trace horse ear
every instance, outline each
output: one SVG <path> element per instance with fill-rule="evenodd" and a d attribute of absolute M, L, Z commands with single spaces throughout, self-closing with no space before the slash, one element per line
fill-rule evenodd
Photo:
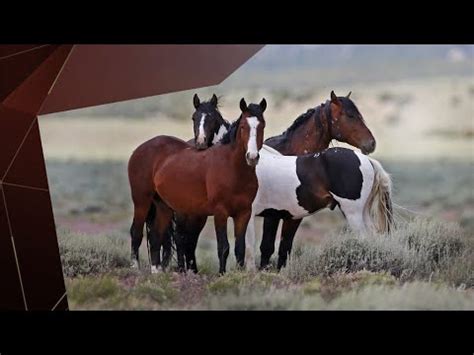
<path fill-rule="evenodd" d="M 244 98 L 242 98 L 240 102 L 240 108 L 242 112 L 244 112 L 248 110 L 247 104 Z"/>
<path fill-rule="evenodd" d="M 198 108 L 200 104 L 200 100 L 197 94 L 196 92 L 193 98 L 193 102 L 194 106 L 196 109 Z"/>
<path fill-rule="evenodd" d="M 215 107 L 217 107 L 218 99 L 216 95 L 214 93 L 211 99 L 211 104 Z"/>
<path fill-rule="evenodd" d="M 267 103 L 265 98 L 263 98 L 260 103 L 260 105 L 259 103 L 261 110 L 262 108 L 262 113 L 266 110 L 267 106 Z"/>
<path fill-rule="evenodd" d="M 338 98 L 334 92 L 335 91 L 331 91 L 331 102 L 337 105 L 340 105 L 340 102 Z"/>
<path fill-rule="evenodd" d="M 349 98 L 352 92 L 351 91 L 347 94 L 346 98 Z"/>

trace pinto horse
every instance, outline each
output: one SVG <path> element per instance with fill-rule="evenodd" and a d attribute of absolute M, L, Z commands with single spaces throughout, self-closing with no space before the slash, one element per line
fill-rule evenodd
<path fill-rule="evenodd" d="M 259 186 L 257 194 L 252 207 L 253 215 L 290 220 L 299 220 L 327 207 L 333 209 L 338 206 L 346 219 L 350 228 L 358 232 L 389 232 L 392 224 L 391 180 L 379 162 L 356 151 L 344 148 L 330 148 L 320 153 L 297 156 L 285 156 L 265 146 L 262 150 L 260 163 L 256 170 Z M 284 223 L 279 253 L 278 269 L 286 265 L 287 258 L 291 252 L 294 235 L 294 230 L 286 231 Z M 255 236 L 253 219 L 247 229 L 247 241 L 251 249 Z M 262 249 L 262 265 L 268 265 L 272 250 L 272 245 Z"/>
<path fill-rule="evenodd" d="M 265 145 L 273 148 L 284 155 L 300 155 L 320 152 L 327 148 L 332 139 L 347 143 L 360 149 L 363 154 L 370 154 L 375 150 L 376 142 L 354 102 L 350 99 L 351 91 L 346 97 L 338 97 L 332 90 L 329 100 L 317 107 L 309 110 L 297 118 L 291 126 L 279 136 L 271 137 L 265 141 Z M 301 218 L 280 218 L 276 215 L 267 215 L 264 219 L 262 239 L 260 249 L 262 255 L 260 268 L 266 268 L 274 251 L 274 246 L 279 223 L 283 219 L 282 238 L 288 241 L 293 239 L 301 222 Z M 280 242 L 279 254 L 284 254 L 285 244 Z"/>
<path fill-rule="evenodd" d="M 163 202 L 154 221 L 158 221 L 156 238 L 152 238 L 151 249 L 152 268 L 160 268 L 160 247 L 167 237 L 163 228 L 170 225 L 174 213 L 201 217 L 213 216 L 217 240 L 220 273 L 225 273 L 229 247 L 227 236 L 227 221 L 230 216 L 234 219 L 235 247 L 235 255 L 239 266 L 243 266 L 245 258 L 245 236 L 248 223 L 252 214 L 251 206 L 258 189 L 258 184 L 255 169 L 259 160 L 259 152 L 262 147 L 265 122 L 263 114 L 267 105 L 264 98 L 259 104 L 247 104 L 243 98 L 240 102 L 241 116 L 232 125 L 229 131 L 223 138 L 221 143 L 205 150 L 199 150 L 192 148 L 185 142 L 176 138 L 168 137 L 162 139 L 175 141 L 182 148 L 170 155 L 160 164 L 154 167 L 153 179 L 155 191 L 155 201 Z"/>
<path fill-rule="evenodd" d="M 139 248 L 142 242 L 144 225 L 146 224 L 147 235 L 148 239 L 159 233 L 171 233 L 172 229 L 163 227 L 155 218 L 157 210 L 167 210 L 166 206 L 162 206 L 159 202 L 153 202 L 155 193 L 153 182 L 153 172 L 155 167 L 160 165 L 168 156 L 181 148 L 181 144 L 177 144 L 174 140 L 165 139 L 160 135 L 145 142 L 136 148 L 128 161 L 128 173 L 132 199 L 134 207 L 134 218 L 130 229 L 131 241 L 131 258 L 133 267 L 139 267 Z M 188 141 L 189 146 L 195 146 L 199 149 L 210 147 L 221 139 L 230 127 L 230 123 L 223 118 L 218 108 L 218 97 L 214 94 L 210 100 L 201 102 L 197 94 L 194 94 L 193 101 L 195 111 L 192 116 L 194 134 L 195 138 Z M 163 247 L 163 265 L 167 266 L 171 255 L 171 239 L 166 237 Z"/>

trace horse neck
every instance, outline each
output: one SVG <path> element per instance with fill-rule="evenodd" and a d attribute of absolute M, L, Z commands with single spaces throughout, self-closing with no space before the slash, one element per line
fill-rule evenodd
<path fill-rule="evenodd" d="M 215 144 L 219 142 L 222 138 L 228 131 L 231 124 L 227 121 L 221 116 L 218 119 L 217 125 L 213 132 L 214 137 L 212 143 Z M 222 128 L 226 129 L 223 132 Z"/>
<path fill-rule="evenodd" d="M 239 135 L 237 135 L 236 140 L 229 144 L 229 163 L 235 168 L 238 173 L 240 178 L 245 176 L 244 172 L 255 176 L 255 168 L 248 165 L 245 158 L 246 150 L 241 139 Z"/>
<path fill-rule="evenodd" d="M 287 151 L 283 154 L 299 155 L 319 152 L 329 147 L 332 138 L 328 121 L 330 118 L 323 105 L 316 107 L 315 113 L 308 118 L 303 124 L 295 129 L 288 137 L 288 146 Z"/>

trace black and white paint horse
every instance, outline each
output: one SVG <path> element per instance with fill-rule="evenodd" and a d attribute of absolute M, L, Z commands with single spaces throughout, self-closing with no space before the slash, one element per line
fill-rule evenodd
<path fill-rule="evenodd" d="M 327 207 L 334 209 L 337 205 L 345 217 L 350 228 L 361 233 L 370 232 L 389 232 L 392 222 L 391 179 L 379 162 L 356 151 L 344 148 L 330 148 L 320 153 L 297 156 L 285 156 L 265 145 L 260 153 L 260 161 L 256 170 L 259 186 L 252 208 L 254 216 L 273 217 L 284 219 L 301 219 Z M 294 232 L 283 230 L 279 253 L 278 268 L 284 267 L 292 248 Z M 255 262 L 255 235 L 254 218 L 249 223 L 246 236 L 247 254 L 247 269 L 253 269 Z M 273 242 L 269 245 L 263 245 L 262 258 L 266 263 L 273 252 Z"/>

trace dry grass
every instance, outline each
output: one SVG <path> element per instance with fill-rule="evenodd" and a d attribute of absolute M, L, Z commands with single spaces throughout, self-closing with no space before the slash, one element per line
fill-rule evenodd
<path fill-rule="evenodd" d="M 422 219 L 417 219 L 399 226 L 392 236 L 356 236 L 346 232 L 339 234 L 317 247 L 301 247 L 295 251 L 287 267 L 279 273 L 275 271 L 252 273 L 237 270 L 232 264 L 229 273 L 218 277 L 216 253 L 201 247 L 198 253 L 199 263 L 206 265 L 199 274 L 181 274 L 171 271 L 157 275 L 150 275 L 145 260 L 141 270 L 131 270 L 127 267 L 129 243 L 126 239 L 102 235 L 87 237 L 64 233 L 59 236 L 71 309 L 474 309 L 474 249 L 472 243 L 464 237 L 458 228 Z"/>

